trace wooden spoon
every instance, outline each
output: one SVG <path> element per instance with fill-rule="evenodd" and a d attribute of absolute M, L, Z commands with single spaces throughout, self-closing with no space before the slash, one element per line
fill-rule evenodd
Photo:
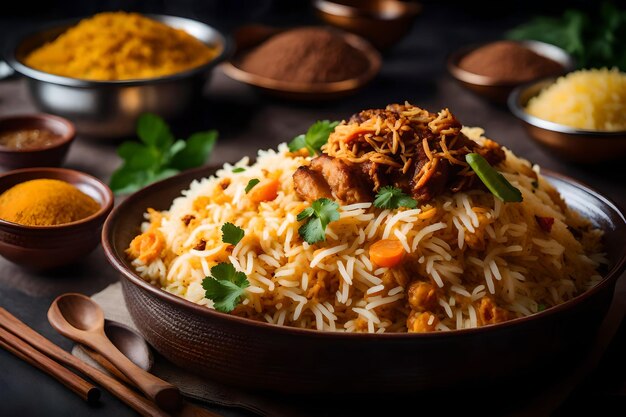
<path fill-rule="evenodd" d="M 104 313 L 96 303 L 88 297 L 81 294 L 69 293 L 56 297 L 48 311 L 48 319 L 51 325 L 61 334 L 76 342 L 86 345 L 106 358 L 125 375 L 145 394 L 150 398 L 161 408 L 168 411 L 178 410 L 182 404 L 182 396 L 178 388 L 138 367 L 116 348 L 107 337 L 104 331 Z"/>

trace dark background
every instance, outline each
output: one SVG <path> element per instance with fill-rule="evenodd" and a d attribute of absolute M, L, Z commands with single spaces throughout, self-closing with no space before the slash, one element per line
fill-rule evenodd
<path fill-rule="evenodd" d="M 445 55 L 464 44 L 499 38 L 507 30 L 537 14 L 561 14 L 564 9 L 573 7 L 594 11 L 601 5 L 600 1 L 552 1 L 548 0 L 502 1 L 467 0 L 463 1 L 423 0 L 424 8 L 409 35 L 385 54 L 381 74 L 368 88 L 356 96 L 336 102 L 313 104 L 287 103 L 254 94 L 251 90 L 217 73 L 208 89 L 206 107 L 173 129 L 182 136 L 199 126 L 216 128 L 220 133 L 220 140 L 212 158 L 213 163 L 237 160 L 259 148 L 267 148 L 296 135 L 317 119 L 342 119 L 363 108 L 384 106 L 388 103 L 408 100 L 433 110 L 449 105 L 464 124 L 484 126 L 489 135 L 502 142 L 518 154 L 549 168 L 589 183 L 624 206 L 626 201 L 626 168 L 617 164 L 592 167 L 574 166 L 554 158 L 530 142 L 514 119 L 506 109 L 489 104 L 464 91 L 445 75 Z M 18 32 L 53 20 L 87 16 L 98 12 L 119 10 L 169 14 L 201 20 L 229 32 L 241 24 L 259 22 L 281 26 L 320 22 L 315 17 L 307 0 L 208 0 L 144 1 L 126 0 L 90 2 L 82 0 L 45 1 L 11 0 L 0 5 L 0 47 Z M 71 343 L 53 331 L 45 320 L 45 313 L 52 299 L 61 292 L 74 291 L 90 294 L 99 291 L 117 279 L 100 251 L 96 251 L 81 264 L 66 271 L 64 276 L 30 276 L 0 258 L 0 304 L 63 348 L 70 349 Z M 35 369 L 0 349 L 0 416 L 131 416 L 129 409 L 105 394 L 103 407 L 89 408 L 66 389 Z M 560 416 L 579 415 L 624 415 L 626 329 L 623 322 L 621 329 L 596 370 L 556 413 Z M 105 180 L 119 163 L 114 146 L 77 141 L 69 155 L 67 167 L 88 172 Z M 34 111 L 23 86 L 16 80 L 0 81 L 0 116 L 19 111 Z M 498 411 L 490 408 L 487 392 L 484 398 L 477 398 L 479 405 L 468 409 L 469 414 L 498 415 Z M 245 415 L 233 410 L 217 410 L 228 416 Z M 419 412 L 421 405 L 417 404 L 411 414 Z"/>

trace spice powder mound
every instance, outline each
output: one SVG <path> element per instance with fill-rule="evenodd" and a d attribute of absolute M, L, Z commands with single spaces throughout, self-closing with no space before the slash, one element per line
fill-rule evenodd
<path fill-rule="evenodd" d="M 324 83 L 341 81 L 360 76 L 368 69 L 369 63 L 363 53 L 352 46 L 339 34 L 325 28 L 299 28 L 286 31 L 272 37 L 244 56 L 241 62 L 241 68 L 245 71 L 276 80 L 298 83 Z"/>
<path fill-rule="evenodd" d="M 565 68 L 557 62 L 545 57 L 518 43 L 511 41 L 497 41 L 478 48 L 468 54 L 460 60 L 459 67 L 475 74 L 492 77 L 500 81 L 523 82 L 546 76 L 561 74 Z"/>
<path fill-rule="evenodd" d="M 36 179 L 17 184 L 0 195 L 0 219 L 28 226 L 51 226 L 74 222 L 88 217 L 100 210 L 100 205 L 91 197 L 81 191 L 75 186 L 64 181 L 49 179 Z"/>

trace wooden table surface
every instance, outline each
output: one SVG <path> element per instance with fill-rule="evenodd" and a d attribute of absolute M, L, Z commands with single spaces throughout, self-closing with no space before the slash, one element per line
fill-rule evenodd
<path fill-rule="evenodd" d="M 410 35 L 385 54 L 382 72 L 368 87 L 352 97 L 333 102 L 312 104 L 284 102 L 260 95 L 248 87 L 229 79 L 218 68 L 206 89 L 204 102 L 183 121 L 173 125 L 174 133 L 181 137 L 200 129 L 218 129 L 220 138 L 210 163 L 233 162 L 246 155 L 254 156 L 258 148 L 270 148 L 297 135 L 318 119 L 343 119 L 362 109 L 382 107 L 389 103 L 408 101 L 434 111 L 448 106 L 464 125 L 484 127 L 487 135 L 508 147 L 516 153 L 543 167 L 568 175 L 588 184 L 626 208 L 626 170 L 622 164 L 615 163 L 598 166 L 579 166 L 559 160 L 540 148 L 527 137 L 517 120 L 505 108 L 492 105 L 464 90 L 449 77 L 445 70 L 445 58 L 452 50 L 465 44 L 498 38 L 511 25 L 522 20 L 520 15 L 498 20 L 477 16 L 451 15 L 451 11 L 433 4 L 419 16 Z M 32 274 L 0 258 L 0 304 L 54 342 L 69 350 L 72 344 L 54 332 L 47 322 L 45 313 L 53 299 L 68 290 L 92 295 L 118 279 L 99 247 L 81 263 L 52 274 Z M 131 416 L 133 412 L 105 393 L 101 407 L 90 407 L 55 381 L 0 349 L 0 416 L 30 415 Z M 593 369 L 584 368 L 575 383 L 586 381 L 564 402 L 573 387 L 565 380 L 559 398 L 559 415 L 567 415 L 590 406 L 596 400 L 623 407 L 626 368 L 619 352 L 626 344 L 626 329 L 622 326 L 606 354 L 594 359 Z M 115 143 L 89 141 L 79 137 L 72 147 L 64 167 L 85 171 L 106 181 L 120 162 L 115 152 Z M 18 78 L 0 81 L 0 116 L 35 112 L 24 81 Z M 624 304 L 621 300 L 608 325 L 618 328 L 624 313 Z M 211 407 L 228 417 L 249 415 L 240 411 Z M 0 19 L 0 27 L 12 28 L 33 22 L 17 22 Z M 271 16 L 266 19 L 274 23 L 292 24 L 293 20 Z M 540 415 L 555 407 L 552 402 L 548 407 L 537 407 L 531 414 Z M 618 293 L 624 301 L 626 293 L 623 276 L 618 285 Z M 313 19 L 299 16 L 295 20 L 305 21 Z M 518 414 L 529 412 L 527 407 Z"/>

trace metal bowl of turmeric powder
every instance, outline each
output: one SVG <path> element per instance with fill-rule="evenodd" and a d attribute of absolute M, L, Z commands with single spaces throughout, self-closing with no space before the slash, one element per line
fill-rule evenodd
<path fill-rule="evenodd" d="M 27 79 L 31 95 L 36 105 L 43 111 L 64 117 L 74 122 L 79 135 L 100 138 L 118 138 L 133 135 L 138 115 L 145 112 L 151 112 L 171 120 L 183 115 L 201 98 L 203 87 L 215 66 L 230 55 L 232 43 L 229 37 L 215 28 L 196 20 L 164 15 L 143 15 L 121 12 L 108 12 L 81 19 L 52 24 L 35 31 L 16 36 L 5 51 L 5 58 L 8 64 Z"/>
<path fill-rule="evenodd" d="M 12 262 L 29 269 L 38 270 L 46 270 L 68 265 L 79 261 L 98 246 L 100 238 L 100 231 L 105 220 L 112 209 L 114 201 L 111 190 L 101 181 L 83 172 L 60 168 L 29 168 L 10 171 L 0 175 L 0 255 Z"/>

